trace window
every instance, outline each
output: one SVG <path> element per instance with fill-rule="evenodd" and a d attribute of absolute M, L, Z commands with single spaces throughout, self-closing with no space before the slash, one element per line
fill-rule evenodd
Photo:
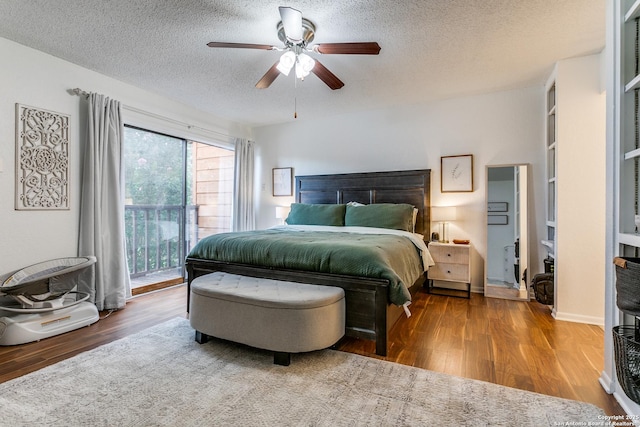
<path fill-rule="evenodd" d="M 201 238 L 211 234 L 230 231 L 231 221 L 231 196 L 233 185 L 234 151 L 133 127 L 126 126 L 124 140 L 125 188 L 125 228 L 129 269 L 133 295 L 183 282 L 184 272 L 184 259 L 193 245 Z"/>

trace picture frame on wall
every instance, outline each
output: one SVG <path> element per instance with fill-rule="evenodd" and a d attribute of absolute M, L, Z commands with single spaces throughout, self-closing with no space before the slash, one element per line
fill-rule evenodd
<path fill-rule="evenodd" d="M 468 155 L 446 156 L 441 157 L 441 192 L 473 192 L 473 155 Z"/>
<path fill-rule="evenodd" d="M 488 225 L 508 225 L 508 215 L 488 215 L 487 219 L 488 223 Z"/>
<path fill-rule="evenodd" d="M 508 202 L 488 202 L 487 209 L 488 212 L 508 212 Z"/>
<path fill-rule="evenodd" d="M 293 168 L 289 167 L 287 168 L 273 168 L 272 173 L 272 180 L 273 196 L 293 196 Z"/>

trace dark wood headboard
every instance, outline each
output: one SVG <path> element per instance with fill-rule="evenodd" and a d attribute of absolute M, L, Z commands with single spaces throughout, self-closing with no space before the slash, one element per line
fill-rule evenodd
<path fill-rule="evenodd" d="M 429 239 L 430 227 L 430 169 L 418 170 L 322 175 L 295 176 L 295 200 L 299 203 L 322 203 L 331 204 L 357 202 L 366 204 L 377 203 L 410 203 L 418 209 L 415 233 L 424 234 L 425 241 Z"/>

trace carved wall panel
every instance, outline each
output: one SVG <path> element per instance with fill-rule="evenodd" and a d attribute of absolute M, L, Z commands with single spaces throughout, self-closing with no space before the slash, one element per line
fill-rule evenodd
<path fill-rule="evenodd" d="M 16 103 L 16 210 L 60 210 L 69 209 L 69 116 Z"/>

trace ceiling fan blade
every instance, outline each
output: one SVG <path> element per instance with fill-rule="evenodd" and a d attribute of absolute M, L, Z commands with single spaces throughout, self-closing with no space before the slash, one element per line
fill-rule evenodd
<path fill-rule="evenodd" d="M 286 38 L 293 43 L 300 43 L 303 38 L 302 13 L 295 9 L 288 7 L 281 7 L 279 9 Z"/>
<path fill-rule="evenodd" d="M 354 42 L 350 43 L 325 43 L 314 46 L 313 50 L 322 54 L 351 54 L 374 55 L 378 55 L 381 49 L 377 42 Z"/>
<path fill-rule="evenodd" d="M 311 71 L 317 76 L 328 86 L 333 90 L 339 89 L 343 87 L 344 83 L 334 74 L 323 65 L 316 59 L 314 66 Z"/>
<path fill-rule="evenodd" d="M 256 84 L 255 87 L 259 89 L 265 89 L 269 87 L 278 76 L 280 72 L 277 68 L 279 61 L 272 66 Z"/>
<path fill-rule="evenodd" d="M 271 45 L 261 44 L 235 43 L 221 42 L 210 42 L 206 45 L 213 48 L 237 48 L 254 49 L 269 50 L 273 50 L 277 48 Z"/>

